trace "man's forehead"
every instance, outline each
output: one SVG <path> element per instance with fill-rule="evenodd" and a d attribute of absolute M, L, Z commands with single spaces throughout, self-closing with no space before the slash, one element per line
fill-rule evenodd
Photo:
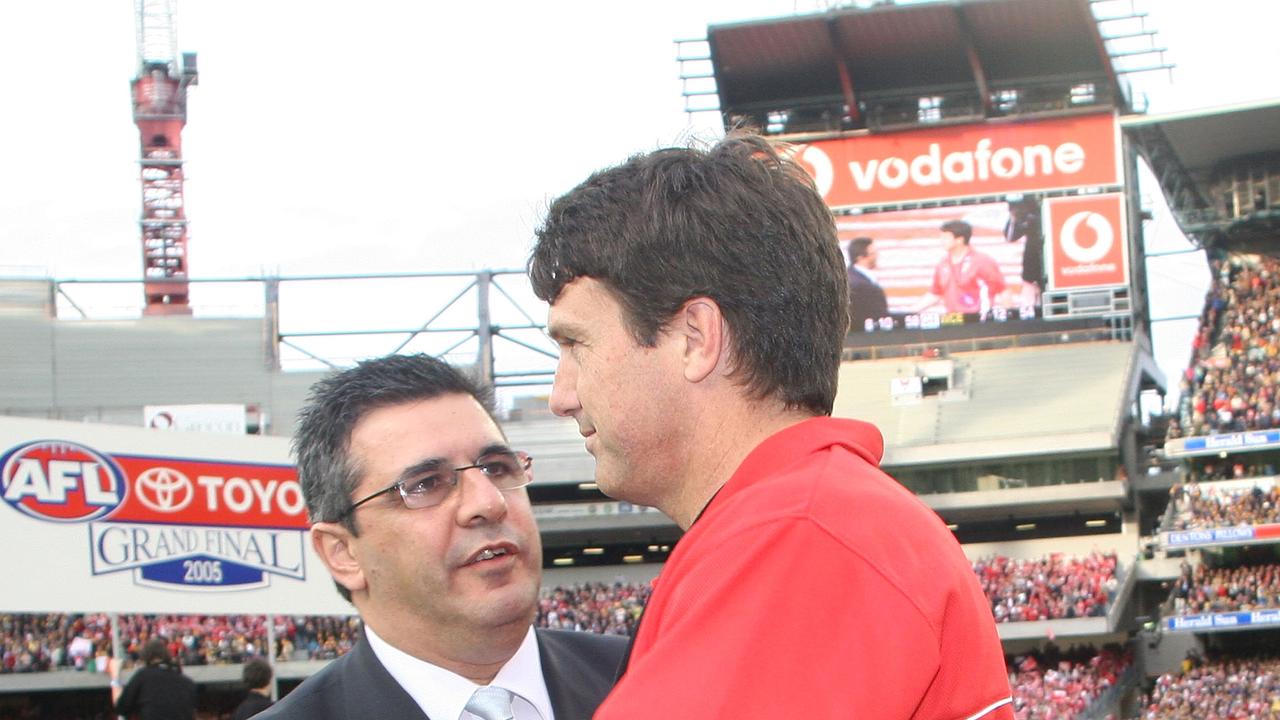
<path fill-rule="evenodd" d="M 563 288 L 555 302 L 550 305 L 548 313 L 548 332 L 554 336 L 579 333 L 591 325 L 590 313 L 594 309 L 598 310 L 603 297 L 607 297 L 605 293 L 593 292 L 596 282 L 588 278 L 576 278 Z"/>
<path fill-rule="evenodd" d="M 495 444 L 505 444 L 506 440 L 499 426 L 480 402 L 467 393 L 450 393 L 443 395 L 390 404 L 370 410 L 353 427 L 351 437 L 353 451 L 363 446 L 389 449 L 393 446 L 415 450 L 421 455 L 433 453 L 445 458 L 459 452 L 468 454 Z"/>

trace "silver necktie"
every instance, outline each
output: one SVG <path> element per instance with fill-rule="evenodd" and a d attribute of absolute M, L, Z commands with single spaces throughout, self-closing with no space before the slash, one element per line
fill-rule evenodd
<path fill-rule="evenodd" d="M 503 688 L 494 686 L 485 686 L 477 689 L 463 709 L 484 720 L 514 720 L 514 714 L 512 706 L 513 693 Z"/>

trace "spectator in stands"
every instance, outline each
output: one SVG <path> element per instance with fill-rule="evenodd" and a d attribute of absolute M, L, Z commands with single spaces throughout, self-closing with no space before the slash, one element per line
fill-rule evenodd
<path fill-rule="evenodd" d="M 1089 646 L 1074 647 L 1063 654 L 1051 645 L 1042 652 L 1029 653 L 1010 659 L 1010 671 L 1013 676 L 1015 717 L 1019 720 L 1069 720 L 1089 710 L 1090 706 L 1116 684 L 1132 662 L 1132 652 L 1114 645 L 1104 647 L 1100 652 Z"/>
<path fill-rule="evenodd" d="M 300 480 L 312 521 L 312 545 L 332 575 L 341 595 L 355 605 L 364 622 L 364 633 L 353 649 L 309 679 L 265 713 L 263 718 L 459 718 L 465 710 L 479 715 L 477 703 L 496 702 L 511 711 L 564 718 L 589 718 L 607 692 L 627 642 L 621 638 L 533 630 L 541 568 L 541 546 L 525 486 L 532 480 L 529 456 L 511 449 L 492 415 L 488 392 L 439 359 L 418 355 L 374 359 L 318 382 L 299 418 L 295 444 Z M 322 645 L 337 655 L 337 639 L 328 634 Z"/>
<path fill-rule="evenodd" d="M 1117 558 L 1115 553 L 1100 553 L 1096 551 L 1085 557 L 1067 559 L 1059 552 L 1038 560 L 1016 560 L 1001 556 L 993 556 L 973 562 L 973 568 L 992 606 L 992 612 L 997 622 L 1012 622 L 1104 616 L 1117 584 L 1116 579 Z"/>
<path fill-rule="evenodd" d="M 852 240 L 847 247 L 849 263 L 847 270 L 847 277 L 849 288 L 849 305 L 850 329 L 854 332 L 874 329 L 876 321 L 889 315 L 885 291 L 871 273 L 877 266 L 878 252 L 874 240 L 868 237 L 859 237 Z"/>
<path fill-rule="evenodd" d="M 588 583 L 567 588 L 559 587 L 543 592 L 539 604 L 539 610 L 535 625 L 539 627 L 559 628 L 607 634 L 632 635 L 651 591 L 650 584 L 615 583 L 607 586 L 599 583 Z"/>
<path fill-rule="evenodd" d="M 1280 523 L 1280 488 L 1273 479 L 1250 487 L 1222 488 L 1216 485 L 1191 482 L 1171 488 L 1172 507 L 1170 511 L 1170 530 L 1180 530 Z M 1248 477 L 1245 466 L 1237 465 L 1240 474 L 1234 477 Z M 1213 466 L 1207 466 L 1207 472 L 1213 472 Z"/>
<path fill-rule="evenodd" d="M 937 515 L 877 468 L 883 440 L 870 424 L 830 418 L 848 316 L 848 288 L 831 215 L 805 172 L 761 137 L 734 134 L 707 150 L 663 149 L 597 173 L 552 204 L 528 265 L 534 289 L 551 306 L 548 329 L 562 350 L 550 402 L 555 413 L 575 419 L 595 460 L 596 481 L 608 495 L 661 509 L 687 531 L 655 586 L 625 672 L 597 718 L 712 717 L 735 711 L 755 717 L 1013 717 L 998 635 L 969 564 Z"/>
<path fill-rule="evenodd" d="M 1217 613 L 1280 608 L 1280 564 L 1251 565 L 1231 568 L 1212 568 L 1202 563 L 1192 567 L 1184 562 L 1170 597 L 1175 615 Z"/>
<path fill-rule="evenodd" d="M 1198 335 L 1193 341 L 1191 363 L 1180 385 L 1181 399 L 1179 422 L 1170 425 L 1169 438 L 1280 427 L 1280 403 L 1275 395 L 1280 383 L 1280 261 L 1264 257 L 1212 258 L 1210 265 L 1215 281 L 1208 294 Z"/>
<path fill-rule="evenodd" d="M 165 639 L 157 637 L 149 640 L 143 648 L 142 657 L 144 666 L 133 673 L 128 682 L 122 689 L 119 680 L 120 662 L 113 662 L 109 664 L 114 711 L 117 715 L 126 716 L 136 713 L 141 720 L 193 720 L 195 715 L 196 691 L 195 683 L 183 674 L 171 655 Z"/>
<path fill-rule="evenodd" d="M 271 686 L 273 678 L 273 673 L 270 664 L 262 658 L 254 658 L 245 663 L 242 672 L 242 678 L 247 690 L 246 696 L 234 711 L 232 720 L 247 720 L 268 708 L 273 704 L 271 698 Z"/>
<path fill-rule="evenodd" d="M 1181 673 L 1160 675 L 1146 700 L 1146 709 L 1141 717 L 1145 720 L 1227 720 L 1280 717 L 1280 659 L 1272 656 L 1255 658 L 1212 658 L 1192 664 Z"/>

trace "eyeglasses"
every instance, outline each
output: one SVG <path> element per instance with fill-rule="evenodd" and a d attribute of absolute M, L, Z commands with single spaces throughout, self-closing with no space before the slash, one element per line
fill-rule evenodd
<path fill-rule="evenodd" d="M 376 498 L 397 490 L 406 508 L 411 509 L 421 509 L 441 504 L 459 483 L 463 471 L 477 469 L 500 490 L 506 491 L 518 489 L 527 485 L 532 481 L 529 471 L 533 460 L 527 453 L 519 451 L 489 453 L 479 458 L 472 464 L 455 468 L 444 467 L 426 470 L 408 479 L 399 481 L 356 502 L 336 519 L 341 520 L 364 504 Z"/>

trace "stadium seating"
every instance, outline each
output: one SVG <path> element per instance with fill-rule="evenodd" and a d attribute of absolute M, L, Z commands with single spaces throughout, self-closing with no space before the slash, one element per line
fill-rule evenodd
<path fill-rule="evenodd" d="M 1280 406 L 1276 396 L 1280 362 L 1280 260 L 1234 256 L 1225 260 L 1211 260 L 1211 269 L 1214 279 L 1202 314 L 1200 330 L 1193 342 L 1191 362 L 1182 381 L 1179 416 L 1170 424 L 1168 437 L 1196 436 L 1280 427 Z"/>
<path fill-rule="evenodd" d="M 1175 487 L 1171 492 L 1172 507 L 1169 513 L 1166 530 L 1180 531 L 1207 528 L 1280 523 L 1280 487 L 1272 480 L 1267 483 L 1261 483 L 1246 487 L 1224 487 L 1209 483 L 1189 483 Z"/>
<path fill-rule="evenodd" d="M 1194 567 L 1184 564 L 1181 575 L 1176 582 L 1169 599 L 1173 614 L 1177 615 L 1230 612 L 1280 608 L 1280 564 L 1251 565 L 1229 568 L 1212 568 L 1200 563 Z"/>
<path fill-rule="evenodd" d="M 631 635 L 637 627 L 640 615 L 651 591 L 650 584 L 616 583 L 609 585 L 601 583 L 587 583 L 568 587 L 557 587 L 543 592 L 539 602 L 538 614 L 535 623 L 537 627 L 586 631 L 607 634 Z"/>
<path fill-rule="evenodd" d="M 1098 651 L 1088 646 L 1074 647 L 1063 653 L 1050 643 L 1044 651 L 1008 658 L 1016 720 L 1070 720 L 1078 716 L 1118 682 L 1133 662 L 1131 651 L 1115 646 L 1109 646 Z"/>
<path fill-rule="evenodd" d="M 1157 678 L 1151 691 L 1146 698 L 1141 716 L 1142 720 L 1215 720 L 1280 717 L 1280 658 L 1273 657 L 1216 659 L 1207 662 L 1192 658 L 1186 661 L 1182 672 L 1165 674 Z"/>
<path fill-rule="evenodd" d="M 1105 616 L 1108 603 L 1119 585 L 1116 575 L 1117 558 L 1115 553 L 1094 552 L 1082 558 L 1069 558 L 1056 554 L 1035 560 L 1018 560 L 1001 556 L 991 556 L 974 562 L 974 570 L 985 593 L 991 601 L 996 622 L 1011 622 Z"/>

